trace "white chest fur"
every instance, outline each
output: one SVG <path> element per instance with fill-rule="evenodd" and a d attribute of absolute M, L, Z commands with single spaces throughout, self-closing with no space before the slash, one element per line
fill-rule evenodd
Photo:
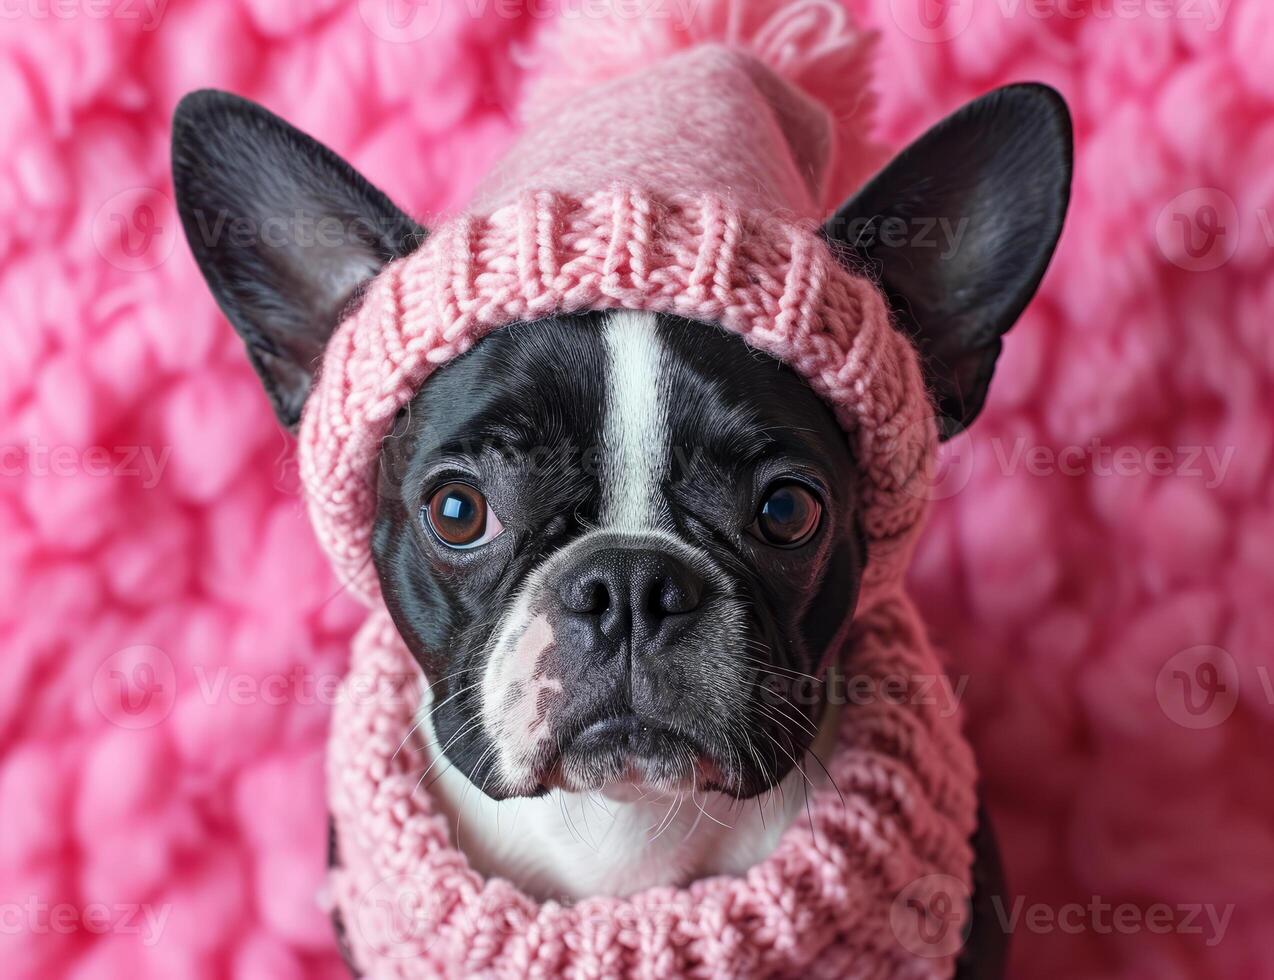
<path fill-rule="evenodd" d="M 821 768 L 808 756 L 775 789 L 752 800 L 738 801 L 719 793 L 643 794 L 629 786 L 586 794 L 554 790 L 542 797 L 493 801 L 444 759 L 426 780 L 438 806 L 449 818 L 453 843 L 483 875 L 505 878 L 536 899 L 576 900 L 595 895 L 625 896 L 652 886 L 682 886 L 696 879 L 721 874 L 741 874 L 767 856 L 804 807 L 806 794 L 827 785 Z M 821 754 L 831 741 L 838 712 L 830 710 L 812 750 Z M 427 712 L 422 711 L 420 727 L 430 758 L 437 758 L 437 746 Z"/>

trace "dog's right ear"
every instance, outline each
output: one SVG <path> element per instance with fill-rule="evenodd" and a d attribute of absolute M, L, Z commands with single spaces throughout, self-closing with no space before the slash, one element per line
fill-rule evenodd
<path fill-rule="evenodd" d="M 964 430 L 981 411 L 1005 335 L 1033 296 L 1054 253 L 1068 206 L 1073 165 L 1073 137 L 1069 112 L 1063 98 L 1048 86 L 1027 83 L 1002 87 L 964 106 L 919 137 L 841 208 L 823 228 L 824 236 L 858 268 L 865 267 L 877 278 L 892 308 L 895 323 L 917 347 L 944 440 Z M 954 234 L 943 247 L 931 233 L 935 227 Z"/>
<path fill-rule="evenodd" d="M 362 287 L 387 263 L 416 249 L 427 233 L 336 154 L 255 103 L 223 92 L 206 90 L 188 94 L 178 105 L 173 122 L 172 165 L 178 212 L 193 254 L 220 307 L 239 334 L 282 424 L 295 427 L 325 344 Z"/>

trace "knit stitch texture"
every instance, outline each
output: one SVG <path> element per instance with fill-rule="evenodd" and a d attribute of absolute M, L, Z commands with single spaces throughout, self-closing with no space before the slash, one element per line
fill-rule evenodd
<path fill-rule="evenodd" d="M 482 878 L 452 844 L 449 819 L 418 786 L 433 760 L 403 741 L 413 725 L 417 693 L 411 659 L 386 612 L 374 613 L 355 640 L 351 673 L 335 709 L 328 768 L 331 802 L 339 833 L 341 867 L 331 876 L 331 893 L 357 964 L 372 977 L 596 977 L 702 978 L 789 977 L 934 980 L 952 976 L 962 910 L 938 924 L 943 943 L 932 938 L 933 924 L 905 904 L 910 895 L 938 909 L 967 897 L 975 777 L 972 752 L 954 732 L 954 704 L 941 697 L 878 697 L 843 713 L 835 751 L 825 762 L 836 788 L 820 785 L 771 855 L 742 877 L 715 876 L 679 889 L 655 887 L 626 900 L 599 896 L 570 905 L 534 901 L 505 880 Z M 878 691 L 901 678 L 933 677 L 934 658 L 912 606 L 897 596 L 858 619 L 854 644 L 854 683 Z M 916 891 L 936 881 L 937 893 Z"/>

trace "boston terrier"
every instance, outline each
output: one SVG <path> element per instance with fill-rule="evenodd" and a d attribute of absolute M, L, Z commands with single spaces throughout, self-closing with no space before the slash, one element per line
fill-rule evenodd
<path fill-rule="evenodd" d="M 494 332 L 431 377 L 401 414 L 382 448 L 372 555 L 385 603 L 428 683 L 415 734 L 438 761 L 420 779 L 451 816 L 456 841 L 477 867 L 543 898 L 618 895 L 721 873 L 741 873 L 765 856 L 801 811 L 803 792 L 821 776 L 820 748 L 842 706 L 830 702 L 827 664 L 849 638 L 866 555 L 848 443 L 827 407 L 794 372 L 715 325 L 648 313 L 600 308 L 520 323 Z M 943 437 L 960 434 L 982 409 L 1003 337 L 1035 292 L 1060 233 L 1072 170 L 1069 116 L 1059 96 L 1041 85 L 1000 88 L 964 107 L 916 140 L 830 219 L 822 231 L 845 261 L 877 281 L 920 354 Z M 172 145 L 176 196 L 186 235 L 213 294 L 242 339 L 281 424 L 295 428 L 326 342 L 380 267 L 411 252 L 429 233 L 329 150 L 252 102 L 210 90 L 189 95 L 177 109 Z M 981 881 L 995 858 L 986 833 L 978 841 Z M 548 688 L 567 706 L 545 720 L 541 706 Z M 555 650 L 551 677 L 541 654 Z"/>

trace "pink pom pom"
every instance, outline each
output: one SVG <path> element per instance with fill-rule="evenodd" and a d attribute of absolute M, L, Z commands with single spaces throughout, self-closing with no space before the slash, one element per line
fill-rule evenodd
<path fill-rule="evenodd" d="M 537 58 L 540 69 L 524 111 L 531 120 L 550 114 L 554 106 L 579 91 L 642 68 L 672 54 L 703 44 L 720 43 L 748 51 L 823 107 L 836 122 L 838 163 L 823 204 L 830 213 L 881 161 L 881 155 L 867 137 L 873 101 L 867 83 L 871 38 L 856 28 L 844 6 L 835 0 L 809 0 L 803 4 L 782 0 L 752 0 L 746 4 L 728 0 L 698 0 L 686 11 L 665 10 L 661 16 L 633 17 L 631 4 L 613 0 L 563 15 Z"/>

